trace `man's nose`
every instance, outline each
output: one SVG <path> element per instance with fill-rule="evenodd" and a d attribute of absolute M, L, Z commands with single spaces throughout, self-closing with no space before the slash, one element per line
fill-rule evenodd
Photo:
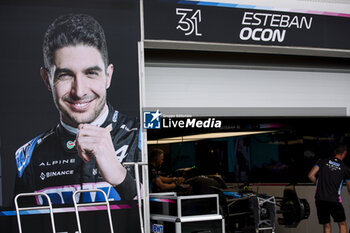
<path fill-rule="evenodd" d="M 71 90 L 73 95 L 79 98 L 83 97 L 86 93 L 86 84 L 84 80 L 85 79 L 83 75 L 78 75 L 80 74 L 76 75 L 72 84 L 72 86 Z"/>

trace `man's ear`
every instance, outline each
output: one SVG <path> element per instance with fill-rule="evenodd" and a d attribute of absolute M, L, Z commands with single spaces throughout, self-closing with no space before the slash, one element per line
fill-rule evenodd
<path fill-rule="evenodd" d="M 51 91 L 51 89 L 49 77 L 49 73 L 47 69 L 43 67 L 41 67 L 40 70 L 40 74 L 45 84 L 49 91 Z"/>
<path fill-rule="evenodd" d="M 114 68 L 113 64 L 111 64 L 107 67 L 106 72 L 106 89 L 108 89 L 110 87 L 113 73 L 114 69 Z"/>

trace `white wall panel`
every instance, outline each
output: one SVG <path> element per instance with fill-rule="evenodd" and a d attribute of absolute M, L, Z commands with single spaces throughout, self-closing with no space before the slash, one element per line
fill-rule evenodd
<path fill-rule="evenodd" d="M 346 108 L 346 114 L 350 116 L 350 73 L 342 72 L 327 72 L 275 70 L 243 69 L 209 68 L 175 67 L 146 67 L 145 71 L 146 103 L 145 107 L 155 108 L 160 107 L 216 107 L 235 108 L 240 107 L 263 108 L 330 108 L 335 107 L 342 108 Z"/>

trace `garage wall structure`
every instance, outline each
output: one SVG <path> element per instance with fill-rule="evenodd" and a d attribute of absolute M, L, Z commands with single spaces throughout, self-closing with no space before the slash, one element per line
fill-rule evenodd
<path fill-rule="evenodd" d="M 326 1 L 276 1 L 272 0 L 258 1 L 211 0 L 197 1 L 160 1 L 143 1 L 143 20 L 144 31 L 142 44 L 144 48 L 144 71 L 141 75 L 143 103 L 143 110 L 157 110 L 169 114 L 186 114 L 195 116 L 266 117 L 350 117 L 349 103 L 350 71 L 349 67 L 350 45 L 347 40 L 350 35 L 350 4 L 343 1 L 330 2 Z M 278 226 L 276 232 L 309 232 L 323 230 L 317 221 L 313 197 L 315 189 L 313 185 L 296 186 L 299 197 L 306 198 L 311 206 L 311 214 L 309 219 L 301 223 L 297 228 L 291 229 Z M 258 190 L 271 195 L 282 196 L 284 186 L 265 185 Z M 348 195 L 344 188 L 343 194 L 346 213 L 350 213 Z"/>

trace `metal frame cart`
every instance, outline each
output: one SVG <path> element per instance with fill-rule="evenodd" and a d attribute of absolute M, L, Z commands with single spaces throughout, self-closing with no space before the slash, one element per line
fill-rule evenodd
<path fill-rule="evenodd" d="M 224 218 L 219 211 L 219 199 L 217 194 L 181 196 L 177 196 L 173 193 L 160 193 L 158 194 L 150 193 L 150 205 L 151 213 L 150 215 L 151 221 L 170 223 L 175 224 L 174 229 L 168 228 L 165 232 L 173 231 L 176 233 L 186 232 L 184 230 L 183 224 L 190 223 L 204 224 L 209 222 L 220 221 L 220 226 L 214 231 L 224 233 L 225 231 L 225 222 Z M 191 230 L 190 232 L 213 232 L 197 226 L 197 228 Z M 153 232 L 163 232 L 163 229 L 159 230 L 153 230 Z"/>

